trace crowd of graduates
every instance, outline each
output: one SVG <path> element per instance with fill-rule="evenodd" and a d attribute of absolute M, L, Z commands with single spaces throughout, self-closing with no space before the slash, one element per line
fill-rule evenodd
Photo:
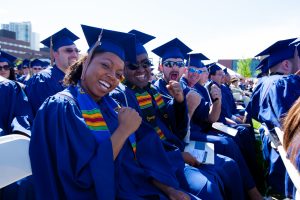
<path fill-rule="evenodd" d="M 80 56 L 79 51 L 74 42 L 79 38 L 66 27 L 40 42 L 49 48 L 54 65 L 37 59 L 33 61 L 25 60 L 19 67 L 20 74 L 16 76 L 13 63 L 17 59 L 2 50 L 0 56 L 0 102 L 3 107 L 0 114 L 0 136 L 11 134 L 21 134 L 30 137 L 30 145 L 29 152 L 33 174 L 0 190 L 0 199 L 138 199 L 231 199 L 235 200 L 247 199 L 256 200 L 265 199 L 270 195 L 293 198 L 295 190 L 276 149 L 271 146 L 272 138 L 265 134 L 263 129 L 254 130 L 253 120 L 258 121 L 273 134 L 275 126 L 285 130 L 285 138 L 284 147 L 295 166 L 299 171 L 299 115 L 290 116 L 284 123 L 283 119 L 300 95 L 300 79 L 299 75 L 300 63 L 298 42 L 296 38 L 278 41 L 257 55 L 265 57 L 257 67 L 262 72 L 255 87 L 248 87 L 236 77 L 231 77 L 226 68 L 222 69 L 218 63 L 203 64 L 203 60 L 209 59 L 201 53 L 193 53 L 187 45 L 177 38 L 171 40 L 152 50 L 161 59 L 158 68 L 161 77 L 155 80 L 152 73 L 153 64 L 144 45 L 154 39 L 154 36 L 135 30 L 124 33 L 85 25 L 81 25 L 86 40 L 89 46 L 88 52 Z M 201 163 L 196 157 L 184 149 L 190 141 L 214 144 L 214 164 Z M 236 130 L 235 136 L 216 129 L 211 125 L 217 122 L 221 123 Z M 299 103 L 294 105 L 294 110 L 299 109 Z M 237 109 L 237 105 L 241 105 L 242 109 Z M 264 160 L 258 160 L 261 154 Z"/>

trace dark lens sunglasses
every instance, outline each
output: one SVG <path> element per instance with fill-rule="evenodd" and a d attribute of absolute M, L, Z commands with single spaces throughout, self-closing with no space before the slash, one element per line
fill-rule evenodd
<path fill-rule="evenodd" d="M 130 70 L 136 70 L 140 68 L 138 67 L 143 67 L 145 69 L 150 67 L 153 66 L 152 62 L 149 58 L 148 60 L 142 61 L 141 63 L 135 64 L 130 63 L 126 65 Z"/>
<path fill-rule="evenodd" d="M 180 68 L 183 67 L 185 66 L 183 65 L 185 65 L 183 61 L 165 61 L 164 63 L 163 61 L 163 66 L 170 68 L 174 67 L 175 65 Z"/>
<path fill-rule="evenodd" d="M 77 53 L 79 53 L 81 51 L 76 48 L 75 49 L 71 48 L 67 48 L 63 50 L 65 51 L 65 52 L 70 54 L 74 52 Z"/>
<path fill-rule="evenodd" d="M 10 70 L 10 66 L 8 65 L 3 65 L 5 66 L 0 66 L 0 70 L 6 70 L 4 71 Z"/>
<path fill-rule="evenodd" d="M 200 75 L 201 73 L 202 75 L 203 71 L 199 69 L 199 70 L 193 68 L 189 68 L 188 71 L 192 73 L 196 73 Z"/>

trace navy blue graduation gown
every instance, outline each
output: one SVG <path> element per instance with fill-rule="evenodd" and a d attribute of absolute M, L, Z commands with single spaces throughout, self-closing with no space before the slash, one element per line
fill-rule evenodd
<path fill-rule="evenodd" d="M 270 131 L 275 127 L 281 127 L 281 121 L 282 117 L 286 114 L 293 104 L 300 96 L 300 91 L 299 87 L 300 83 L 300 77 L 296 75 L 283 76 L 281 75 L 270 75 L 268 79 L 265 79 L 262 83 L 260 91 L 260 107 L 258 117 L 259 121 L 265 123 Z M 285 168 L 278 152 L 270 146 L 271 141 L 269 137 L 261 133 L 263 145 L 264 158 L 269 161 L 269 167 L 268 184 L 276 191 L 282 194 L 287 193 L 282 186 L 284 184 L 285 176 Z"/>
<path fill-rule="evenodd" d="M 166 160 L 169 160 L 172 164 L 169 170 L 170 172 L 170 169 L 175 172 L 178 179 L 180 183 L 181 188 L 189 191 L 201 198 L 218 199 L 222 198 L 220 192 L 215 175 L 212 174 L 212 172 L 207 172 L 203 170 L 192 167 L 187 165 L 185 166 L 180 150 L 184 149 L 185 144 L 169 129 L 168 124 L 165 123 L 166 119 L 161 114 L 156 106 L 154 108 L 156 113 L 157 123 L 158 127 L 160 127 L 166 138 L 166 140 L 161 141 L 167 153 L 168 157 Z M 111 94 L 112 97 L 122 105 L 131 107 L 135 109 L 143 116 L 133 91 L 124 85 L 120 84 Z M 138 131 L 141 132 L 151 134 L 158 136 L 152 126 L 144 119 Z M 169 115 L 174 113 L 173 108 L 177 105 L 173 105 L 174 101 L 169 99 L 168 100 L 168 120 L 175 120 L 174 115 Z M 177 123 L 171 122 L 169 124 L 175 124 Z M 177 119 L 181 118 L 179 115 Z M 176 149 L 178 145 L 179 149 Z"/>
<path fill-rule="evenodd" d="M 75 89 L 71 87 L 66 92 L 68 96 L 59 94 L 49 97 L 43 104 L 38 112 L 34 121 L 29 151 L 37 199 L 115 199 L 114 167 L 112 147 L 110 137 L 110 135 L 93 135 L 88 128 L 82 116 L 81 111 L 75 101 L 76 97 Z"/>
<path fill-rule="evenodd" d="M 266 86 L 267 87 L 269 86 L 268 92 L 263 92 L 266 91 L 262 88 L 261 95 L 265 98 L 261 98 L 263 102 L 260 104 L 262 105 L 259 114 L 259 120 L 266 123 L 269 129 L 271 129 L 275 126 L 277 127 L 281 127 L 281 120 L 284 114 L 286 114 L 293 104 L 300 96 L 300 76 L 296 75 L 283 76 L 279 75 L 272 75 L 269 79 L 264 81 L 262 87 Z M 270 82 L 272 83 L 269 87 Z"/>
<path fill-rule="evenodd" d="M 28 98 L 33 110 L 33 111 L 35 115 L 37 111 L 41 105 L 46 99 L 46 98 L 55 94 L 58 92 L 62 91 L 64 88 L 62 82 L 65 75 L 63 71 L 61 71 L 55 64 L 53 67 L 49 67 L 46 69 L 35 75 L 29 79 L 26 85 L 25 92 L 27 94 Z"/>
<path fill-rule="evenodd" d="M 0 136 L 7 135 L 13 133 L 21 132 L 26 135 L 30 136 L 30 127 L 32 123 L 33 117 L 32 111 L 30 105 L 26 96 L 24 92 L 18 84 L 14 82 L 4 78 L 0 76 L 0 91 L 1 96 L 0 101 L 1 108 L 0 117 Z"/>

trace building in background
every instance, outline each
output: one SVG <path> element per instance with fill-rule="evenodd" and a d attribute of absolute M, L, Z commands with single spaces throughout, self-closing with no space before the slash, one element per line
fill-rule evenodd
<path fill-rule="evenodd" d="M 23 59 L 28 58 L 26 59 L 39 58 L 49 58 L 50 56 L 49 51 L 40 51 L 39 45 L 40 41 L 39 34 L 32 32 L 31 22 L 23 22 L 19 23 L 13 22 L 8 23 L 10 24 L 3 24 L 1 25 L 0 36 L 0 46 L 1 50 L 5 51 L 19 58 Z"/>

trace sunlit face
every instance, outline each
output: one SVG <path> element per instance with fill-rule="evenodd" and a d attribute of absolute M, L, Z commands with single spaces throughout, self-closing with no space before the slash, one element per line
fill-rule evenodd
<path fill-rule="evenodd" d="M 82 82 L 82 85 L 87 92 L 91 95 L 93 99 L 97 101 L 117 87 L 118 84 L 123 75 L 124 66 L 124 62 L 116 55 L 112 53 L 108 52 L 102 53 L 96 53 L 87 68 L 84 79 Z"/>
<path fill-rule="evenodd" d="M 224 74 L 223 70 L 217 70 L 215 75 L 212 75 L 210 76 L 213 81 L 214 81 L 220 85 L 222 84 L 222 81 Z"/>
<path fill-rule="evenodd" d="M 10 75 L 10 67 L 7 62 L 0 62 L 0 76 L 1 76 L 8 79 Z"/>
<path fill-rule="evenodd" d="M 183 59 L 179 58 L 169 58 L 165 60 L 160 67 L 161 70 L 163 74 L 163 76 L 166 82 L 169 82 L 170 80 L 179 81 L 180 77 L 182 76 L 185 71 L 184 63 Z"/>
<path fill-rule="evenodd" d="M 200 68 L 196 68 L 196 67 L 195 67 L 192 66 L 188 67 L 187 71 L 187 75 L 188 81 L 190 86 L 193 87 L 200 79 L 201 73 L 202 75 L 202 70 Z"/>
<path fill-rule="evenodd" d="M 78 60 L 79 52 L 79 51 L 76 46 L 77 45 L 70 45 L 68 46 L 63 46 L 58 49 L 53 55 L 54 55 L 56 65 L 60 68 L 64 69 L 68 69 L 67 68 Z"/>
<path fill-rule="evenodd" d="M 202 75 L 201 73 L 199 81 L 201 85 L 204 85 L 208 80 L 208 75 L 209 75 L 208 71 L 206 67 L 202 67 L 204 68 L 198 68 L 202 71 Z"/>
<path fill-rule="evenodd" d="M 126 80 L 135 85 L 141 88 L 145 87 L 151 79 L 151 61 L 150 63 L 147 53 L 137 56 L 137 69 L 129 69 L 131 68 L 127 65 L 125 68 L 124 73 Z"/>

